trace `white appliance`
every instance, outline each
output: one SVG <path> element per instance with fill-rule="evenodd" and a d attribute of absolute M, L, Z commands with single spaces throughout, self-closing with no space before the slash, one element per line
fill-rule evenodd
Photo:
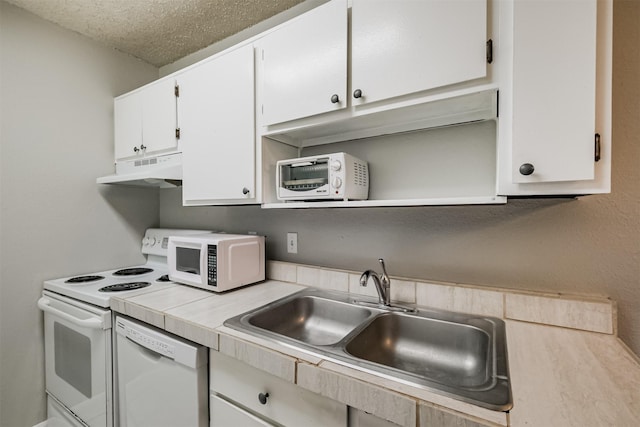
<path fill-rule="evenodd" d="M 277 199 L 282 200 L 364 200 L 368 199 L 369 181 L 368 163 L 344 152 L 277 161 L 276 176 Z"/>
<path fill-rule="evenodd" d="M 169 281 L 166 260 L 168 240 L 171 235 L 190 234 L 203 234 L 204 230 L 147 229 L 142 246 L 142 253 L 148 257 L 145 264 L 131 267 L 45 281 L 43 294 L 36 305 L 44 312 L 45 365 L 46 389 L 49 403 L 48 407 L 66 411 L 66 418 L 71 418 L 89 426 L 109 427 L 114 426 L 112 356 L 112 314 L 109 308 L 111 295 L 115 292 L 129 295 L 156 290 L 177 285 Z M 48 411 L 48 417 L 53 424 L 62 422 L 65 418 Z"/>
<path fill-rule="evenodd" d="M 189 426 L 206 427 L 209 421 L 208 406 L 208 352 L 207 348 L 144 325 L 140 323 L 117 315 L 115 321 L 116 340 L 115 363 L 118 403 L 118 418 L 120 427 L 141 427 L 145 426 L 164 427 Z"/>
<path fill-rule="evenodd" d="M 168 254 L 169 276 L 171 280 L 211 291 L 220 292 L 265 280 L 265 238 L 262 236 L 209 233 L 211 234 L 184 236 L 173 236 L 169 239 L 168 248 Z"/>
<path fill-rule="evenodd" d="M 123 160 L 116 162 L 116 173 L 112 175 L 97 178 L 96 182 L 100 184 L 120 184 L 136 186 L 156 187 L 163 188 L 172 188 L 181 185 L 182 177 L 182 153 L 169 153 L 155 156 Z"/>

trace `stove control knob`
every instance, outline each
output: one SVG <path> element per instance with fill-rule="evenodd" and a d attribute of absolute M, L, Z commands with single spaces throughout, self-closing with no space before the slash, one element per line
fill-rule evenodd
<path fill-rule="evenodd" d="M 148 239 L 149 243 L 148 241 L 149 246 L 151 246 L 155 245 L 157 241 L 156 241 L 155 237 L 151 237 Z"/>
<path fill-rule="evenodd" d="M 149 239 L 150 238 L 147 237 L 143 238 L 142 242 L 143 246 L 148 246 L 149 244 Z"/>
<path fill-rule="evenodd" d="M 339 160 L 335 160 L 331 162 L 331 170 L 335 171 L 339 171 L 341 168 L 341 163 Z"/>
<path fill-rule="evenodd" d="M 342 183 L 342 182 L 341 178 L 337 177 L 335 177 L 332 181 L 332 186 L 337 189 L 341 187 Z"/>

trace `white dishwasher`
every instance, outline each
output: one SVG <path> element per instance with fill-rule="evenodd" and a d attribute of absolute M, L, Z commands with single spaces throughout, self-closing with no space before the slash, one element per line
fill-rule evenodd
<path fill-rule="evenodd" d="M 116 416 L 121 427 L 154 427 L 199 426 L 204 427 L 208 425 L 208 349 L 204 346 L 199 345 L 123 317 L 116 316 L 115 322 L 116 340 L 115 362 L 117 395 Z"/>

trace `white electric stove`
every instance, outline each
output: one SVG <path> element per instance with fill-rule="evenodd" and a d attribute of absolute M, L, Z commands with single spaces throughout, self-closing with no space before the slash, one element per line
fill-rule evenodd
<path fill-rule="evenodd" d="M 112 359 L 112 314 L 109 308 L 111 295 L 127 296 L 149 292 L 176 285 L 169 280 L 166 259 L 169 236 L 179 236 L 208 233 L 203 230 L 148 229 L 142 242 L 142 252 L 147 258 L 145 264 L 45 281 L 43 293 L 37 304 L 44 313 L 45 363 L 46 389 L 50 408 L 54 402 L 59 411 L 48 411 L 49 421 L 57 426 L 64 418 L 65 425 L 75 426 L 110 427 L 115 426 Z M 64 417 L 59 416 L 61 410 L 65 413 Z"/>

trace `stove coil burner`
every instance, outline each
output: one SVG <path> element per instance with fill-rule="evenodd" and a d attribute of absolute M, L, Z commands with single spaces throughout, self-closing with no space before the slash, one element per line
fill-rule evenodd
<path fill-rule="evenodd" d="M 114 276 L 132 276 L 144 274 L 148 273 L 153 272 L 153 269 L 149 268 L 141 267 L 136 267 L 132 268 L 127 268 L 119 270 L 113 273 Z"/>
<path fill-rule="evenodd" d="M 166 275 L 163 275 L 156 280 L 159 282 L 167 282 L 172 281 L 169 278 L 168 274 L 164 274 Z"/>
<path fill-rule="evenodd" d="M 75 284 L 80 283 L 84 283 L 91 282 L 104 279 L 104 277 L 103 276 L 95 275 L 87 275 L 85 276 L 81 276 L 73 277 L 65 281 L 65 283 Z"/>
<path fill-rule="evenodd" d="M 107 286 L 99 289 L 99 292 L 117 292 L 126 291 L 144 288 L 151 285 L 149 282 L 131 282 L 127 283 L 124 283 Z"/>

